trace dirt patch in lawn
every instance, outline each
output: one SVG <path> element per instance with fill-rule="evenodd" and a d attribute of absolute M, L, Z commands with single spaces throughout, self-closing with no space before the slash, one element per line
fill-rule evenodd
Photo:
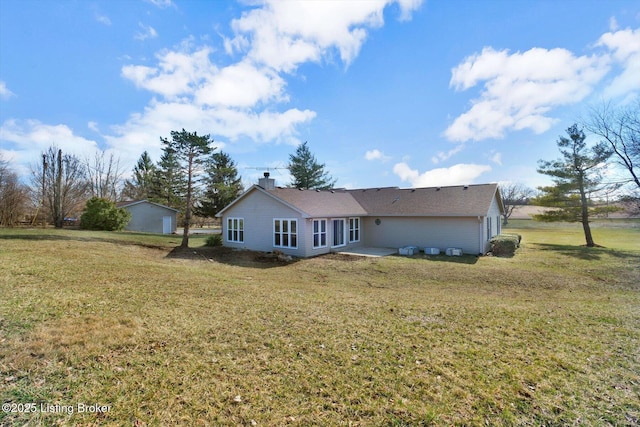
<path fill-rule="evenodd" d="M 247 267 L 266 268 L 273 266 L 280 266 L 290 264 L 296 261 L 297 259 L 278 252 L 264 252 L 224 247 L 205 247 L 187 248 L 175 247 L 167 256 L 168 258 L 201 261 L 216 262 Z"/>

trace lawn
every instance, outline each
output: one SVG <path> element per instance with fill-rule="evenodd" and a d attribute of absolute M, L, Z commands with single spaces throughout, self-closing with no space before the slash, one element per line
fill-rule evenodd
<path fill-rule="evenodd" d="M 539 226 L 535 223 L 514 221 L 507 231 L 523 234 L 523 244 L 513 258 L 481 257 L 391 257 L 372 259 L 332 255 L 288 263 L 201 248 L 205 237 L 194 238 L 189 252 L 175 252 L 180 237 L 70 230 L 0 230 L 0 395 L 3 405 L 1 425 L 85 425 L 142 426 L 171 425 L 350 425 L 354 426 L 485 425 L 638 425 L 640 414 L 640 229 L 634 221 L 624 225 L 604 223 L 594 228 L 594 238 L 601 248 L 585 249 L 580 229 L 572 225 Z"/>

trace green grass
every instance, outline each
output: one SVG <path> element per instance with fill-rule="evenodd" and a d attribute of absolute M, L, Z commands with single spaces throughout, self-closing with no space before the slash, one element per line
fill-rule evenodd
<path fill-rule="evenodd" d="M 168 257 L 180 236 L 45 230 L 0 230 L 0 396 L 3 403 L 32 403 L 54 405 L 98 404 L 111 406 L 107 413 L 0 413 L 1 425 L 328 425 L 635 425 L 640 419 L 640 227 L 594 226 L 594 238 L 604 248 L 584 248 L 580 229 L 570 225 L 541 226 L 513 221 L 509 230 L 523 234 L 522 246 L 513 258 L 392 257 L 373 259 L 327 256 L 290 263 L 254 262 L 248 255 L 220 256 L 203 249 L 192 257 Z M 193 248 L 203 246 L 205 236 L 192 239 Z"/>

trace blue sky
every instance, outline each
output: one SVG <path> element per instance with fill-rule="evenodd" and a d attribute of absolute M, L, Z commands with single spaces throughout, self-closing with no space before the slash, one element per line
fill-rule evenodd
<path fill-rule="evenodd" d="M 170 131 L 183 129 L 213 136 L 216 147 L 232 155 L 247 186 L 262 174 L 261 167 L 284 167 L 298 144 L 305 141 L 341 187 L 351 188 L 388 186 L 415 187 L 494 182 L 521 182 L 533 187 L 548 181 L 536 172 L 537 160 L 558 158 L 556 142 L 565 129 L 588 113 L 589 108 L 605 101 L 621 106 L 640 95 L 640 4 L 636 1 L 455 1 L 404 0 L 390 1 L 270 1 L 228 2 L 166 0 L 70 1 L 1 0 L 0 4 L 0 152 L 25 177 L 43 150 L 53 144 L 84 159 L 98 150 L 116 153 L 127 174 L 145 149 L 156 161 L 160 156 L 160 137 L 170 137 Z M 279 186 L 291 182 L 286 170 L 272 170 Z"/>

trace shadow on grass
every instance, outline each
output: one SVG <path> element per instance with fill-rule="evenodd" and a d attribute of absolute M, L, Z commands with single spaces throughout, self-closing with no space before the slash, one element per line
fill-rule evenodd
<path fill-rule="evenodd" d="M 174 242 L 169 242 L 165 245 L 160 244 L 148 243 L 126 238 L 133 237 L 149 238 L 153 234 L 137 233 L 131 233 L 129 232 L 121 234 L 123 238 L 119 239 L 115 237 L 110 237 L 90 236 L 82 235 L 83 231 L 92 232 L 87 230 L 73 230 L 73 235 L 65 234 L 58 234 L 47 232 L 40 234 L 0 234 L 0 240 L 14 240 L 37 241 L 65 241 L 88 242 L 99 242 L 110 243 L 120 245 L 131 245 L 154 249 L 161 249 L 165 250 L 171 248 L 173 244 L 179 243 L 179 239 Z M 64 230 L 69 232 L 69 229 Z M 118 234 L 113 235 L 118 237 Z"/>
<path fill-rule="evenodd" d="M 590 261 L 601 260 L 603 256 L 609 256 L 622 259 L 633 258 L 639 258 L 637 255 L 627 252 L 610 249 L 603 247 L 591 247 L 567 245 L 549 244 L 537 243 L 541 251 L 551 251 L 582 260 Z"/>
<path fill-rule="evenodd" d="M 241 250 L 225 247 L 210 247 L 182 248 L 178 246 L 174 248 L 171 252 L 167 254 L 167 258 L 200 261 L 215 262 L 235 266 L 263 269 L 285 266 L 293 263 L 298 260 L 294 258 L 291 259 L 279 257 L 277 254 L 247 250 Z"/>
<path fill-rule="evenodd" d="M 48 234 L 0 234 L 0 240 L 60 240 L 64 241 L 65 240 L 88 241 L 93 239 L 83 238 L 79 238 L 62 235 Z"/>
<path fill-rule="evenodd" d="M 417 259 L 428 261 L 432 261 L 449 263 L 460 264 L 465 264 L 472 265 L 478 262 L 479 257 L 474 255 L 451 256 L 443 255 L 444 254 L 436 255 L 432 255 L 418 254 L 407 258 Z M 406 256 L 392 255 L 401 258 L 406 258 Z"/>

